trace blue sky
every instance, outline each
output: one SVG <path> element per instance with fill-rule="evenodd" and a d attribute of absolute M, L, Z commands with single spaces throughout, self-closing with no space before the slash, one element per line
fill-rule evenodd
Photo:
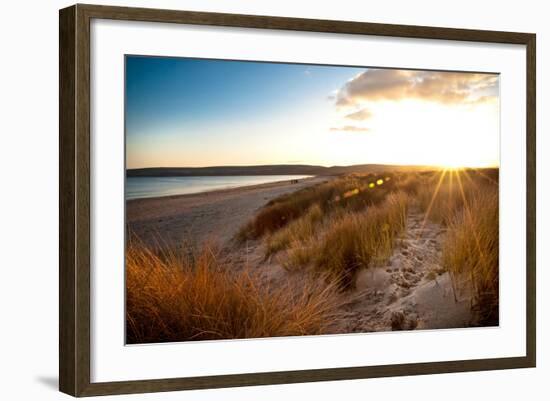
<path fill-rule="evenodd" d="M 375 116 L 383 117 L 393 110 L 391 118 L 416 114 L 420 100 L 424 107 L 419 110 L 430 113 L 430 105 L 445 105 L 445 110 L 464 106 L 465 95 L 456 91 L 451 96 L 442 97 L 444 85 L 454 85 L 457 78 L 463 84 L 464 79 L 461 75 L 451 79 L 451 75 L 400 75 L 391 70 L 292 64 L 179 58 L 126 56 L 126 121 L 127 167 L 194 166 L 271 164 L 316 164 L 327 165 L 377 162 L 400 163 L 388 150 L 381 151 L 381 145 L 396 138 L 387 130 L 401 131 L 400 127 Z M 428 89 L 435 88 L 436 94 L 425 99 L 409 88 L 413 78 L 422 80 Z M 492 87 L 479 89 L 478 79 L 475 88 L 480 94 L 493 96 Z M 403 160 L 410 164 L 415 160 Z M 421 96 L 426 97 L 424 89 Z"/>
<path fill-rule="evenodd" d="M 275 156 L 274 160 L 261 155 L 255 158 L 247 152 L 246 145 L 261 142 L 267 147 L 285 138 L 285 132 L 274 133 L 272 127 L 279 127 L 296 116 L 298 111 L 328 113 L 334 111 L 329 96 L 344 82 L 365 69 L 285 64 L 176 58 L 126 57 L 126 124 L 129 167 L 162 165 L 162 153 L 166 143 L 171 141 L 170 148 L 178 147 L 181 151 L 181 165 L 189 166 L 225 164 L 267 164 L 300 162 L 290 157 Z M 246 129 L 243 125 L 253 126 L 257 129 Z M 227 158 L 227 151 L 236 156 Z M 196 155 L 203 155 L 203 161 L 198 159 Z M 218 152 L 219 160 L 212 156 Z M 171 155 L 166 162 L 174 160 Z"/>

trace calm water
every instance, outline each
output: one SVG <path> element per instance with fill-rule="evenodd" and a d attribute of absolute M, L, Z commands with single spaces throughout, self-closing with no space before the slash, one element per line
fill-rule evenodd
<path fill-rule="evenodd" d="M 188 177 L 128 177 L 126 180 L 126 199 L 131 199 L 157 197 L 174 195 L 198 193 L 215 190 L 245 186 L 295 179 L 301 179 L 309 177 L 301 175 L 271 175 L 267 176 L 228 176 Z"/>

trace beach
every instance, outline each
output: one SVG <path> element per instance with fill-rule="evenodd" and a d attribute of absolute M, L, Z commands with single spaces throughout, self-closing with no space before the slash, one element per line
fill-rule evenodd
<path fill-rule="evenodd" d="M 330 326 L 333 333 L 366 332 L 411 329 L 426 329 L 460 327 L 468 327 L 471 323 L 470 301 L 471 297 L 467 292 L 456 292 L 449 274 L 441 267 L 441 250 L 445 229 L 440 223 L 426 222 L 424 213 L 414 206 L 407 214 L 406 228 L 399 236 L 389 258 L 385 264 L 362 270 L 355 277 L 352 290 L 346 292 L 340 311 L 342 315 Z M 234 273 L 248 269 L 253 270 L 264 285 L 279 287 L 290 281 L 299 284 L 293 297 L 299 294 L 301 283 L 308 282 L 307 270 L 289 271 L 282 261 L 286 252 L 266 258 L 265 241 L 254 239 L 243 243 L 236 240 L 236 234 L 248 222 L 270 201 L 281 196 L 334 179 L 333 177 L 310 177 L 297 182 L 285 181 L 184 195 L 127 200 L 127 223 L 129 231 L 153 249 L 186 249 L 190 246 L 222 250 L 225 266 L 230 266 Z"/>
<path fill-rule="evenodd" d="M 157 246 L 161 244 L 174 245 L 185 243 L 200 244 L 208 241 L 223 247 L 230 242 L 240 227 L 252 217 L 256 211 L 272 199 L 331 179 L 331 177 L 313 177 L 300 180 L 296 183 L 285 181 L 240 187 L 193 194 L 128 200 L 126 204 L 126 222 L 128 230 L 150 246 Z"/>
<path fill-rule="evenodd" d="M 473 327 L 499 326 L 499 112 L 499 74 L 268 63 L 127 56 L 125 127 L 125 227 L 126 341 L 130 344 Z"/>

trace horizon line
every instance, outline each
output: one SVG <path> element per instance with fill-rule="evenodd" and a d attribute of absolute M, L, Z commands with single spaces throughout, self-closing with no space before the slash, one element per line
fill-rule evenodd
<path fill-rule="evenodd" d="M 195 168 L 193 169 L 207 168 L 241 167 L 259 167 L 282 166 L 299 166 L 325 168 L 344 167 L 367 166 L 384 166 L 393 167 L 397 166 L 404 167 L 423 167 L 446 168 L 450 167 L 440 164 L 401 164 L 379 163 L 367 163 L 343 165 L 332 165 L 312 164 L 290 163 L 276 163 L 272 164 L 236 164 L 234 165 L 230 164 L 218 165 L 196 166 L 164 166 L 142 167 L 132 167 L 130 168 L 126 167 L 126 170 L 160 169 Z M 454 166 L 458 168 L 499 168 L 499 164 L 490 164 L 488 165 L 482 165 L 470 166 L 466 165 L 462 166 Z"/>

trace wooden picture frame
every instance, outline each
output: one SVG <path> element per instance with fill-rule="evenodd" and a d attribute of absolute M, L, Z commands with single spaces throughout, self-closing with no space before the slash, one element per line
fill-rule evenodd
<path fill-rule="evenodd" d="M 212 388 L 355 379 L 409 375 L 535 367 L 536 357 L 536 291 L 535 265 L 536 217 L 535 82 L 536 65 L 535 56 L 536 34 L 382 24 L 260 16 L 85 5 L 79 4 L 60 10 L 59 18 L 60 40 L 60 87 L 59 119 L 60 125 L 60 189 L 59 213 L 60 217 L 59 370 L 59 387 L 62 392 L 75 396 L 86 396 Z M 451 361 L 359 367 L 353 367 L 212 376 L 92 383 L 90 376 L 90 179 L 90 22 L 94 18 L 102 19 L 191 24 L 216 26 L 350 34 L 513 44 L 526 45 L 527 101 L 526 137 L 527 141 L 526 246 L 526 356 L 520 357 Z"/>

